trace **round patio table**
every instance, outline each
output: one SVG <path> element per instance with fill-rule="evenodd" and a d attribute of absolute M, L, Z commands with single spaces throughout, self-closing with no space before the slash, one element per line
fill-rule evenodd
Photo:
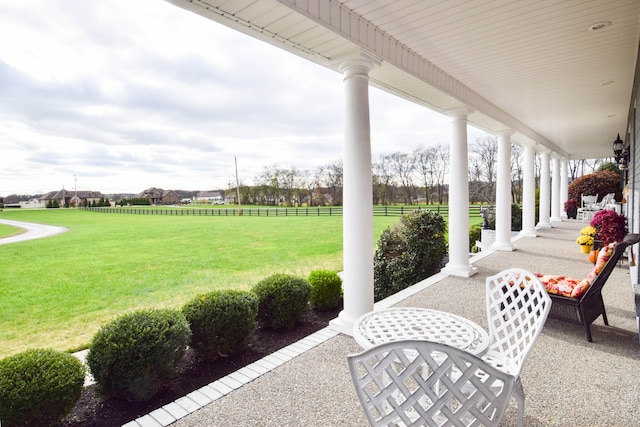
<path fill-rule="evenodd" d="M 384 343 L 400 340 L 420 340 L 433 341 L 459 348 L 473 354 L 480 356 L 486 352 L 489 344 L 489 338 L 487 332 L 477 324 L 465 318 L 451 313 L 430 309 L 406 307 L 398 307 L 369 312 L 360 317 L 354 324 L 354 337 L 357 343 L 366 349 Z"/>

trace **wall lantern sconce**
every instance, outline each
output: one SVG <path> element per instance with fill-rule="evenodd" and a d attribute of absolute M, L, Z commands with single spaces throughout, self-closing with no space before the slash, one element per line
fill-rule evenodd
<path fill-rule="evenodd" d="M 630 154 L 628 148 L 624 148 L 624 142 L 620 139 L 620 135 L 618 134 L 616 139 L 613 143 L 613 150 L 616 163 L 623 169 L 626 169 L 629 161 Z"/>

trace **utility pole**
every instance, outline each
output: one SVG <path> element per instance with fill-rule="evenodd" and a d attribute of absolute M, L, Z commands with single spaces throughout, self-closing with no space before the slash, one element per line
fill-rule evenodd
<path fill-rule="evenodd" d="M 238 157 L 234 156 L 235 166 L 236 185 L 236 189 L 238 206 L 238 216 L 241 216 L 242 214 L 241 204 L 239 187 L 239 183 L 237 165 L 237 158 Z"/>

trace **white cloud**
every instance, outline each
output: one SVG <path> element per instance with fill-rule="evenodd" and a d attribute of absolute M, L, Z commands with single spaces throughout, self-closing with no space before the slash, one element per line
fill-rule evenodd
<path fill-rule="evenodd" d="M 200 190 L 226 187 L 234 178 L 234 155 L 243 181 L 248 183 L 267 166 L 278 165 L 311 170 L 342 158 L 343 92 L 341 75 L 160 0 L 89 2 L 82 0 L 0 0 L 0 195 L 41 193 L 65 187 L 72 189 L 76 175 L 78 189 L 135 193 L 152 186 L 176 189 Z M 447 118 L 373 88 L 371 92 L 372 144 L 374 154 L 411 150 L 419 144 L 439 144 L 448 142 L 448 122 Z"/>

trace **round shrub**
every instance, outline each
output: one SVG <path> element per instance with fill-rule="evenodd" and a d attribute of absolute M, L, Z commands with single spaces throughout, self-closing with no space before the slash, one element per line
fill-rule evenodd
<path fill-rule="evenodd" d="M 72 355 L 49 349 L 30 349 L 18 354 L 0 360 L 0 419 L 3 426 L 10 426 L 14 424 L 46 426 L 59 424 L 71 411 L 81 395 L 85 378 L 85 369 L 81 362 Z"/>
<path fill-rule="evenodd" d="M 521 207 L 517 204 L 511 204 L 511 231 L 520 231 L 522 228 L 522 211 Z M 487 218 L 488 228 L 492 230 L 496 230 L 496 213 L 495 209 L 491 209 L 487 214 Z"/>
<path fill-rule="evenodd" d="M 256 295 L 250 292 L 233 290 L 224 290 L 220 291 L 214 291 L 197 297 L 185 304 L 182 310 L 192 329 L 191 346 L 203 359 L 210 359 L 218 356 L 228 356 L 244 350 L 248 344 L 249 340 L 257 325 L 258 299 Z"/>
<path fill-rule="evenodd" d="M 476 225 L 472 225 L 469 230 L 469 251 L 472 253 L 477 253 L 481 249 L 477 247 L 476 244 L 477 241 L 481 241 L 482 237 L 482 227 Z"/>
<path fill-rule="evenodd" d="M 339 305 L 342 295 L 342 281 L 340 277 L 336 272 L 327 270 L 315 270 L 310 273 L 308 280 L 311 287 L 310 296 L 310 300 L 311 306 L 319 310 L 323 310 L 337 307 Z"/>
<path fill-rule="evenodd" d="M 277 329 L 289 329 L 293 327 L 295 323 L 309 308 L 309 297 L 311 289 L 309 282 L 305 279 L 285 274 L 275 274 L 263 279 L 254 286 L 252 290 L 258 297 L 259 303 L 258 319 L 260 324 L 268 328 Z"/>
<path fill-rule="evenodd" d="M 168 309 L 148 309 L 122 315 L 102 327 L 93 337 L 86 360 L 90 370 L 94 377 L 101 393 L 107 397 L 115 396 L 124 398 L 130 401 L 146 401 L 159 391 L 162 386 L 171 376 L 184 354 L 189 343 L 191 332 L 187 321 L 180 311 Z"/>
<path fill-rule="evenodd" d="M 602 210 L 595 213 L 590 225 L 596 229 L 596 239 L 599 240 L 602 246 L 622 241 L 627 233 L 627 221 L 626 217 L 611 210 Z"/>
<path fill-rule="evenodd" d="M 378 242 L 374 258 L 374 300 L 379 301 L 428 277 L 441 269 L 447 252 L 447 247 L 445 239 L 446 223 L 443 217 L 438 213 L 426 210 L 416 210 L 409 214 L 402 216 L 399 223 L 392 229 L 388 228 L 383 231 Z"/>
<path fill-rule="evenodd" d="M 581 176 L 572 181 L 568 187 L 568 198 L 577 200 L 580 203 L 582 195 L 598 195 L 598 202 L 608 193 L 615 193 L 615 198 L 619 201 L 621 197 L 620 174 L 609 170 L 605 170 Z"/>

